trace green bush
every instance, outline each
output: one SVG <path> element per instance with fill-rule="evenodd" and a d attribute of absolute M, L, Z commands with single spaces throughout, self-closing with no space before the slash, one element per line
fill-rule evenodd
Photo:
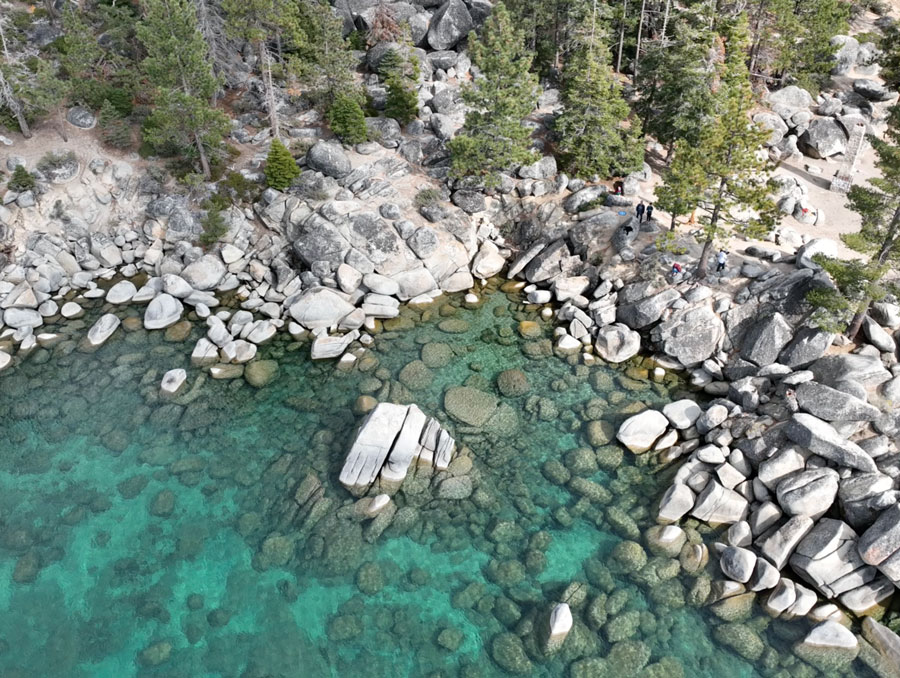
<path fill-rule="evenodd" d="M 418 98 L 415 90 L 405 84 L 400 76 L 390 76 L 387 81 L 388 91 L 385 115 L 398 121 L 404 127 L 418 116 Z"/>
<path fill-rule="evenodd" d="M 201 220 L 202 232 L 198 239 L 199 244 L 206 248 L 218 242 L 228 231 L 228 227 L 219 209 L 213 208 L 208 211 L 206 216 Z"/>
<path fill-rule="evenodd" d="M 36 185 L 36 181 L 34 175 L 29 172 L 21 165 L 17 165 L 12 175 L 7 184 L 9 189 L 16 192 L 23 192 L 34 189 Z"/>
<path fill-rule="evenodd" d="M 76 161 L 76 157 L 74 151 L 61 152 L 51 152 L 44 155 L 37 164 L 37 169 L 45 173 L 58 169 L 69 163 Z"/>
<path fill-rule="evenodd" d="M 362 32 L 357 29 L 355 29 L 348 35 L 346 39 L 352 50 L 363 51 L 367 49 L 366 37 Z"/>
<path fill-rule="evenodd" d="M 437 203 L 441 200 L 442 196 L 439 190 L 432 188 L 427 188 L 419 191 L 415 197 L 414 202 L 417 208 L 420 208 L 433 205 Z"/>
<path fill-rule="evenodd" d="M 300 170 L 290 152 L 279 139 L 273 139 L 266 162 L 265 173 L 268 186 L 280 190 L 284 190 L 290 186 L 294 179 L 300 175 Z"/>
<path fill-rule="evenodd" d="M 353 144 L 361 143 L 367 140 L 367 132 L 363 110 L 355 99 L 345 94 L 340 94 L 336 98 L 334 103 L 328 111 L 328 121 L 332 130 L 344 143 Z"/>

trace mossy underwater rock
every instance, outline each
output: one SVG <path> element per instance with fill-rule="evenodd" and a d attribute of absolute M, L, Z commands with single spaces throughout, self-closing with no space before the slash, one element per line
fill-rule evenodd
<path fill-rule="evenodd" d="M 494 637 L 491 646 L 491 655 L 494 661 L 504 670 L 517 675 L 527 675 L 531 673 L 533 666 L 525 651 L 524 645 L 519 637 L 511 633 L 502 633 Z"/>
<path fill-rule="evenodd" d="M 523 371 L 516 369 L 509 369 L 500 373 L 497 378 L 497 386 L 503 396 L 508 397 L 518 397 L 527 394 L 531 388 L 527 375 Z"/>
<path fill-rule="evenodd" d="M 366 562 L 358 570 L 356 576 L 356 584 L 358 589 L 365 595 L 375 595 L 384 587 L 385 583 L 383 574 L 377 563 L 371 562 Z"/>
<path fill-rule="evenodd" d="M 476 427 L 485 426 L 497 407 L 497 400 L 495 396 L 470 387 L 463 386 L 450 388 L 444 395 L 444 408 L 451 417 L 460 423 Z"/>
<path fill-rule="evenodd" d="M 421 360 L 428 368 L 438 368 L 443 367 L 450 363 L 454 356 L 452 349 L 448 344 L 439 342 L 431 342 L 423 346 L 421 350 Z"/>
<path fill-rule="evenodd" d="M 741 623 L 726 623 L 714 627 L 713 632 L 716 641 L 732 650 L 740 656 L 749 661 L 757 661 L 765 650 L 765 644 L 756 632 L 748 625 Z"/>
<path fill-rule="evenodd" d="M 405 365 L 400 371 L 398 377 L 399 381 L 407 388 L 412 391 L 422 390 L 426 388 L 432 383 L 433 377 L 433 373 L 422 360 L 415 360 Z"/>
<path fill-rule="evenodd" d="M 595 420 L 587 423 L 585 430 L 585 434 L 588 442 L 591 446 L 596 448 L 608 445 L 614 439 L 615 433 L 615 426 L 610 422 L 599 420 Z"/>
<path fill-rule="evenodd" d="M 612 552 L 612 558 L 622 572 L 629 573 L 636 572 L 643 568 L 647 562 L 647 557 L 646 553 L 641 545 L 634 541 L 622 541 L 615 546 Z"/>

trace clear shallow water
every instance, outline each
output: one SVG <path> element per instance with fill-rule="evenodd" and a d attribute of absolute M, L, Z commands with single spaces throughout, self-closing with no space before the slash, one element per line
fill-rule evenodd
<path fill-rule="evenodd" d="M 620 421 L 639 403 L 665 403 L 667 389 L 605 368 L 577 368 L 556 357 L 529 358 L 540 347 L 515 331 L 520 319 L 539 319 L 497 291 L 479 311 L 449 308 L 422 313 L 406 310 L 399 330 L 379 336 L 372 360 L 349 374 L 307 361 L 308 349 L 280 338 L 263 352 L 281 364 L 277 379 L 259 391 L 240 380 L 202 383 L 189 404 L 162 403 L 156 396 L 161 375 L 173 367 L 188 367 L 189 383 L 203 376 L 188 366 L 191 343 L 169 343 L 162 332 L 119 332 L 100 352 L 81 354 L 72 341 L 38 354 L 0 379 L 0 671 L 4 678 L 240 677 L 397 676 L 508 676 L 492 659 L 492 646 L 499 634 L 525 630 L 539 622 L 571 581 L 585 582 L 588 600 L 574 612 L 579 620 L 597 595 L 609 598 L 607 627 L 590 629 L 579 621 L 580 639 L 566 644 L 557 657 L 522 665 L 534 676 L 569 676 L 572 661 L 610 653 L 609 628 L 639 619 L 630 641 L 642 641 L 655 675 L 740 678 L 758 675 L 751 665 L 712 641 L 713 616 L 678 603 L 662 604 L 649 583 L 633 580 L 610 564 L 610 552 L 630 528 L 610 519 L 610 506 L 647 528 L 653 503 L 665 484 L 626 453 L 621 465 L 585 474 L 611 491 L 607 504 L 594 504 L 549 479 L 545 464 L 583 446 L 583 418 Z M 355 426 L 354 401 L 361 392 L 420 405 L 425 412 L 445 419 L 441 397 L 446 387 L 468 384 L 496 394 L 496 374 L 514 366 L 526 372 L 532 389 L 528 395 L 502 399 L 519 415 L 510 430 L 495 435 L 448 424 L 471 454 L 476 491 L 468 501 L 436 500 L 427 478 L 409 482 L 395 499 L 407 513 L 377 539 L 353 516 L 351 497 L 335 482 Z M 450 345 L 452 357 L 407 389 L 394 379 L 429 341 Z M 309 472 L 318 477 L 331 503 L 314 526 L 297 508 L 293 493 Z M 439 329 L 451 312 L 469 328 L 458 334 Z M 630 675 L 622 662 L 589 675 Z M 79 338 L 101 310 L 97 307 L 76 331 Z M 686 594 L 693 579 L 685 577 L 674 587 Z M 278 543 L 275 555 L 262 545 Z"/>

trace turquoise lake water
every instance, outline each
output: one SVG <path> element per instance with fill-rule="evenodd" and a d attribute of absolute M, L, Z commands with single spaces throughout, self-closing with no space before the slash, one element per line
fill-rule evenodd
<path fill-rule="evenodd" d="M 571 467 L 569 452 L 585 446 L 585 420 L 621 421 L 638 403 L 661 404 L 672 396 L 666 388 L 606 367 L 578 367 L 546 353 L 552 326 L 496 290 L 481 309 L 465 310 L 455 298 L 426 312 L 408 310 L 378 338 L 370 357 L 349 373 L 308 361 L 308 347 L 281 336 L 261 352 L 281 365 L 275 381 L 258 390 L 242 380 L 203 382 L 186 405 L 159 401 L 158 382 L 168 368 L 187 367 L 191 385 L 203 372 L 188 365 L 192 342 L 204 332 L 199 322 L 186 342 L 167 342 L 163 332 L 119 331 L 103 349 L 88 355 L 75 348 L 102 307 L 67 328 L 75 339 L 37 353 L 0 379 L 0 675 L 4 678 L 125 678 L 136 676 L 238 678 L 385 676 L 486 677 L 511 675 L 495 662 L 496 644 L 517 635 L 529 656 L 518 656 L 523 676 L 683 676 L 741 678 L 789 670 L 795 659 L 767 654 L 756 668 L 713 640 L 713 628 L 722 621 L 683 602 L 695 579 L 679 574 L 667 583 L 626 575 L 611 562 L 611 551 L 633 527 L 647 528 L 666 479 L 626 453 L 619 464 L 609 448 L 601 468 L 579 472 L 610 491 L 605 503 L 591 502 L 548 478 L 547 461 L 558 460 Z M 427 479 L 418 476 L 394 498 L 406 515 L 376 538 L 352 512 L 353 499 L 336 481 L 355 426 L 354 402 L 361 393 L 402 402 L 415 402 L 429 415 L 440 417 L 470 453 L 476 493 L 462 501 L 436 499 Z M 495 377 L 509 367 L 526 372 L 530 393 L 501 399 L 518 415 L 512 429 L 497 434 L 455 426 L 442 412 L 442 393 L 450 386 L 466 384 L 498 395 Z M 581 603 L 572 603 L 578 626 L 557 656 L 544 658 L 531 640 L 552 604 L 572 582 L 583 582 Z M 309 473 L 318 478 L 330 503 L 317 523 L 295 513 L 294 490 Z M 400 369 L 434 341 L 448 345 L 444 365 L 422 372 L 412 391 L 396 382 Z M 522 339 L 517 323 L 536 320 L 543 338 Z M 271 537 L 282 547 L 277 555 L 259 555 Z M 749 622 L 762 634 L 768 622 L 758 616 Z"/>

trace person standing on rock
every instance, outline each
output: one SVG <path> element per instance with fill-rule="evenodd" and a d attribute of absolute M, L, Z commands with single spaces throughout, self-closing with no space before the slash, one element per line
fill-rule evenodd
<path fill-rule="evenodd" d="M 647 205 L 646 210 L 646 221 L 649 223 L 652 219 L 652 217 L 654 209 L 654 205 L 652 203 Z"/>
<path fill-rule="evenodd" d="M 716 273 L 720 272 L 724 270 L 726 266 L 728 253 L 726 250 L 722 249 L 717 253 L 717 264 Z"/>
<path fill-rule="evenodd" d="M 636 215 L 639 223 L 643 223 L 643 218 L 645 211 L 645 205 L 641 200 L 635 209 Z"/>

